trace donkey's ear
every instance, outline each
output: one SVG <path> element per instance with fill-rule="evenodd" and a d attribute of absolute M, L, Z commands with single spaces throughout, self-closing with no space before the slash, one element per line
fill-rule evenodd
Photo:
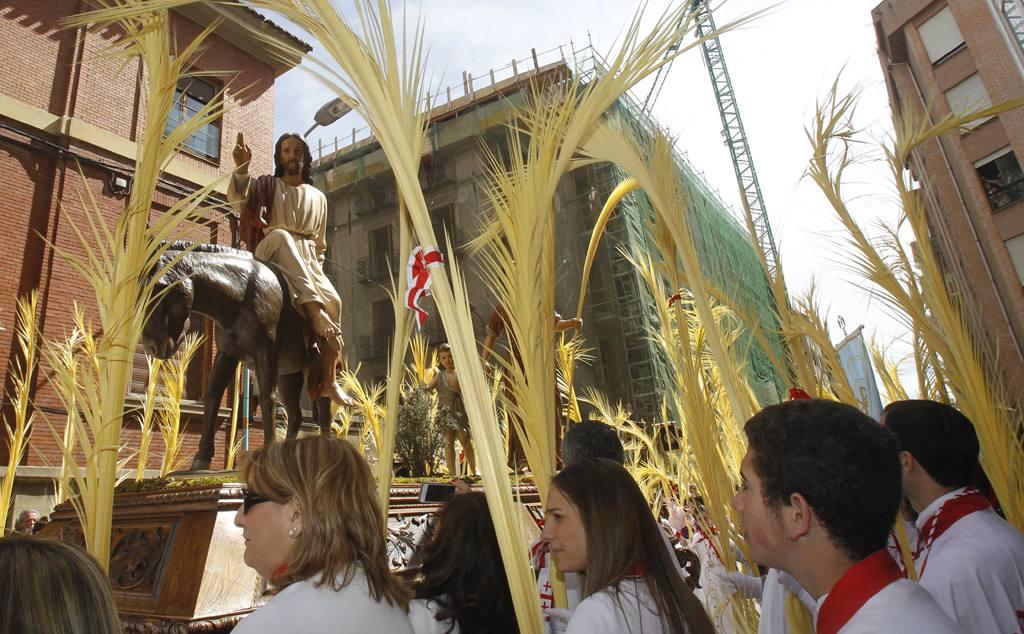
<path fill-rule="evenodd" d="M 194 287 L 191 277 L 180 277 L 177 281 L 186 299 L 186 303 L 189 310 L 191 309 Z"/>
<path fill-rule="evenodd" d="M 154 286 L 160 286 L 165 287 L 174 282 L 177 277 L 171 262 L 167 262 L 164 258 L 160 258 L 145 274 L 143 282 L 151 281 Z"/>

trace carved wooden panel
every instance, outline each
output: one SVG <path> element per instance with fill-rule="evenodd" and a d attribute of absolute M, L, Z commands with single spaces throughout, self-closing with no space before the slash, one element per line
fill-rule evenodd
<path fill-rule="evenodd" d="M 118 526 L 113 529 L 109 573 L 115 591 L 151 596 L 156 597 L 162 575 L 163 565 L 173 545 L 177 519 L 156 525 Z"/>
<path fill-rule="evenodd" d="M 158 592 L 162 569 L 173 543 L 178 520 L 162 518 L 157 520 L 117 521 L 111 532 L 109 574 L 113 590 L 117 592 L 156 597 Z M 60 539 L 85 548 L 85 541 L 80 523 L 76 520 L 60 526 Z"/>

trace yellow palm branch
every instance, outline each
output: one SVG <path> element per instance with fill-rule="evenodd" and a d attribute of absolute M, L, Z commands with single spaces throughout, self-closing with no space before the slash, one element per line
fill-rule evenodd
<path fill-rule="evenodd" d="M 196 332 L 190 332 L 185 337 L 176 354 L 165 363 L 161 373 L 160 406 L 157 412 L 157 424 L 164 446 L 161 458 L 160 476 L 165 477 L 170 473 L 183 468 L 186 457 L 179 455 L 185 436 L 181 427 L 181 401 L 185 395 L 185 385 L 189 367 L 194 357 L 202 347 L 205 337 Z"/>
<path fill-rule="evenodd" d="M 807 172 L 824 194 L 846 231 L 844 241 L 852 250 L 852 265 L 876 290 L 876 295 L 893 313 L 904 320 L 925 345 L 928 353 L 918 359 L 920 380 L 928 394 L 940 396 L 947 387 L 957 407 L 974 423 L 980 441 L 982 463 L 1011 524 L 1024 529 L 1024 448 L 1018 431 L 1022 422 L 1016 408 L 1009 407 L 1010 399 L 990 359 L 986 359 L 966 325 L 963 306 L 948 292 L 941 266 L 931 244 L 923 195 L 912 187 L 907 170 L 920 146 L 977 118 L 995 115 L 1024 104 L 1024 99 L 1018 99 L 959 117 L 950 116 L 935 124 L 906 117 L 895 118 L 896 139 L 885 149 L 901 207 L 901 221 L 907 223 L 920 247 L 920 276 L 913 276 L 913 268 L 891 266 L 892 258 L 879 251 L 854 219 L 844 196 L 845 170 L 856 161 L 849 146 L 857 140 L 851 118 L 856 99 L 853 94 L 840 95 L 837 80 L 824 100 L 818 104 L 814 118 L 807 131 L 813 154 Z"/>
<path fill-rule="evenodd" d="M 98 320 L 104 336 L 95 342 L 87 387 L 95 391 L 79 395 L 84 417 L 89 417 L 88 428 L 94 431 L 95 464 L 89 463 L 78 480 L 78 507 L 88 549 L 104 567 L 108 562 L 114 485 L 117 479 L 125 394 L 128 388 L 133 354 L 139 340 L 153 288 L 152 273 L 165 247 L 160 243 L 175 236 L 182 221 L 200 214 L 203 201 L 218 183 L 212 183 L 187 196 L 159 215 L 152 215 L 153 200 L 160 173 L 192 134 L 221 115 L 225 101 L 217 98 L 165 136 L 161 135 L 174 102 L 174 90 L 179 78 L 189 73 L 192 59 L 217 24 L 212 25 L 178 50 L 173 48 L 165 2 L 137 0 L 97 0 L 101 8 L 63 21 L 68 26 L 116 27 L 123 35 L 106 55 L 127 59 L 141 59 L 146 69 L 145 130 L 149 131 L 138 146 L 133 187 L 126 209 L 111 228 L 87 188 L 82 199 L 85 221 L 69 223 L 79 243 L 73 250 L 54 245 L 55 250 L 88 282 L 95 294 Z M 65 459 L 74 459 L 74 454 L 65 454 Z"/>
<path fill-rule="evenodd" d="M 7 439 L 8 457 L 7 469 L 0 484 L 0 514 L 6 518 L 13 500 L 13 487 L 17 469 L 26 452 L 35 415 L 35 411 L 30 411 L 34 377 L 37 367 L 39 352 L 39 332 L 36 318 L 37 294 L 35 289 L 26 295 L 18 298 L 16 306 L 17 322 L 15 334 L 20 355 L 11 360 L 11 368 L 9 374 L 13 390 L 9 400 L 11 412 L 10 421 L 5 413 L 3 420 Z"/>

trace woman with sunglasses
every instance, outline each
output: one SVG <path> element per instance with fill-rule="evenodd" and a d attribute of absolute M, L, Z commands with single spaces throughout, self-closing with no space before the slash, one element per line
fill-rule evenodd
<path fill-rule="evenodd" d="M 348 441 L 317 436 L 272 443 L 253 452 L 240 471 L 247 488 L 243 505 L 236 515 L 235 524 L 242 528 L 245 541 L 244 560 L 276 589 L 275 596 L 240 623 L 233 634 L 296 632 L 307 634 L 382 632 L 409 634 L 413 633 L 407 615 L 408 593 L 389 572 L 382 516 L 370 467 Z"/>
<path fill-rule="evenodd" d="M 542 539 L 548 543 L 553 560 L 560 571 L 581 573 L 584 599 L 572 613 L 566 626 L 557 612 L 549 611 L 553 629 L 571 634 L 713 634 L 715 630 L 703 607 L 683 580 L 646 501 L 632 477 L 621 464 L 605 459 L 586 458 L 572 462 L 554 477 L 546 502 L 545 522 Z"/>

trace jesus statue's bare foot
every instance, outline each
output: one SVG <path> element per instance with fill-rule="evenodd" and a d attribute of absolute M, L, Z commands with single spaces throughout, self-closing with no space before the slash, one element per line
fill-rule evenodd
<path fill-rule="evenodd" d="M 331 347 L 337 347 L 334 343 L 340 335 L 340 328 L 331 318 L 319 303 L 312 302 L 305 305 L 308 320 L 311 328 L 315 335 L 325 340 L 333 346 Z"/>
<path fill-rule="evenodd" d="M 324 384 L 321 396 L 329 398 L 339 406 L 355 407 L 355 401 L 343 390 L 337 382 L 329 381 Z"/>

